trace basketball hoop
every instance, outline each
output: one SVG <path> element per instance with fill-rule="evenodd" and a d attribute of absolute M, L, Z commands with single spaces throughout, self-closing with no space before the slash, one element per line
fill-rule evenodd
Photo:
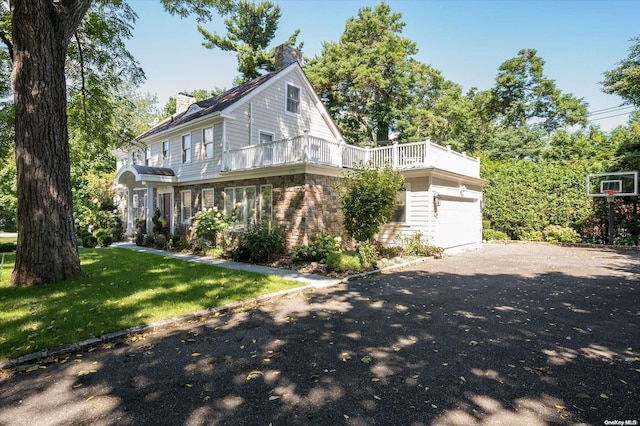
<path fill-rule="evenodd" d="M 609 203 L 613 203 L 616 195 L 619 191 L 615 190 L 607 190 L 603 192 L 607 193 L 606 194 L 607 202 Z"/>

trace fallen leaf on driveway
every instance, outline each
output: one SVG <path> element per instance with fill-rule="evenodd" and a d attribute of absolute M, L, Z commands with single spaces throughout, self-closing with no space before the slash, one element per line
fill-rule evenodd
<path fill-rule="evenodd" d="M 370 363 L 372 359 L 371 356 L 367 355 L 365 355 L 365 356 L 361 358 L 361 362 L 366 363 Z"/>
<path fill-rule="evenodd" d="M 249 373 L 246 378 L 247 381 L 258 378 L 263 376 L 263 373 L 259 371 L 254 371 L 250 373 Z"/>

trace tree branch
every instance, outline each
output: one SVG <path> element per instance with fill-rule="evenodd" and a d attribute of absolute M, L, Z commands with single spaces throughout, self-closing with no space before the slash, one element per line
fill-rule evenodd
<path fill-rule="evenodd" d="M 6 45 L 11 61 L 13 62 L 14 57 L 13 52 L 13 45 L 7 34 L 3 31 L 0 31 L 0 40 Z"/>
<path fill-rule="evenodd" d="M 88 113 L 86 103 L 86 81 L 85 76 L 84 61 L 82 47 L 77 31 L 73 34 L 78 47 L 80 67 L 81 83 L 81 87 L 82 101 L 84 116 L 84 123 L 86 128 L 88 129 Z"/>

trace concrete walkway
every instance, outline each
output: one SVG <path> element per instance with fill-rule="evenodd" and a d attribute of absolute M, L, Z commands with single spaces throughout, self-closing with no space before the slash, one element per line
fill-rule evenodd
<path fill-rule="evenodd" d="M 269 267 L 206 257 L 168 251 L 139 246 L 132 243 L 115 243 L 111 247 L 124 248 L 136 251 L 158 255 L 196 263 L 206 264 L 231 269 L 258 273 L 266 275 L 273 275 L 282 277 L 294 281 L 298 281 L 311 286 L 319 288 L 332 286 L 337 284 L 344 280 L 310 274 L 302 273 L 292 270 Z"/>

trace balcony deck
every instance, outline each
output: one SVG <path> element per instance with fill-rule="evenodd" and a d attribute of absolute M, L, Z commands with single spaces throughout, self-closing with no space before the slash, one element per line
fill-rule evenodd
<path fill-rule="evenodd" d="M 480 164 L 479 160 L 436 144 L 428 140 L 421 142 L 410 143 L 371 148 L 364 148 L 326 140 L 307 135 L 300 135 L 292 138 L 254 145 L 226 151 L 223 155 L 222 171 L 238 171 L 266 167 L 300 164 L 312 164 L 351 169 L 360 164 L 371 164 L 376 167 L 382 167 L 387 164 L 397 170 L 428 168 L 436 168 L 454 173 L 480 178 Z"/>

